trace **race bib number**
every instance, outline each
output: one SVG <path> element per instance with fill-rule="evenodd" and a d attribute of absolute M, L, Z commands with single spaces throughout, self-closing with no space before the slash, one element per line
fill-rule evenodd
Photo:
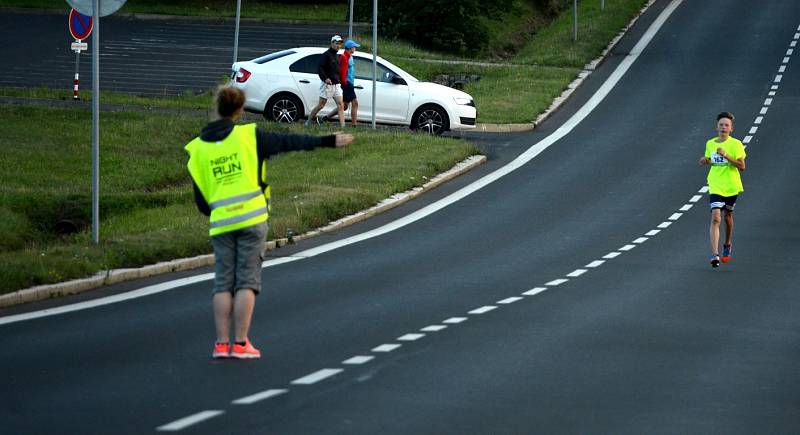
<path fill-rule="evenodd" d="M 711 164 L 715 166 L 728 164 L 728 160 L 726 158 L 715 152 L 710 155 L 709 159 Z"/>

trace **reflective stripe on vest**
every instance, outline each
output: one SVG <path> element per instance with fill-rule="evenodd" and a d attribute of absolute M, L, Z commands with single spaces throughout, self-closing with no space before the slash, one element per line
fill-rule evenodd
<path fill-rule="evenodd" d="M 235 224 L 246 221 L 253 218 L 258 216 L 267 214 L 267 207 L 264 207 L 233 217 L 212 222 L 210 222 L 210 228 L 217 228 Z"/>
<path fill-rule="evenodd" d="M 234 204 L 238 202 L 242 202 L 259 196 L 264 194 L 259 190 L 239 195 L 210 203 L 209 206 L 212 211 L 217 208 L 220 207 Z"/>
<path fill-rule="evenodd" d="M 192 177 L 211 209 L 209 235 L 213 236 L 262 223 L 268 219 L 267 193 L 261 191 L 258 178 L 259 166 L 256 143 L 255 124 L 235 125 L 230 133 L 223 141 L 207 142 L 197 138 L 189 143 L 185 148 L 190 157 L 187 166 Z"/>

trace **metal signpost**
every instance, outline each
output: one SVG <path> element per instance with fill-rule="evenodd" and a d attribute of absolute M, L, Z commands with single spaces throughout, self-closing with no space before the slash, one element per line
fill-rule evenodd
<path fill-rule="evenodd" d="M 66 0 L 69 5 L 82 14 L 92 16 L 93 32 L 92 39 L 92 148 L 92 239 L 95 244 L 99 243 L 99 102 L 100 98 L 99 85 L 99 48 L 100 44 L 99 31 L 100 17 L 112 14 L 124 5 L 126 0 Z"/>
<path fill-rule="evenodd" d="M 73 88 L 73 99 L 78 101 L 79 97 L 78 93 L 79 85 L 79 74 L 80 52 L 88 49 L 88 44 L 81 42 L 85 39 L 92 33 L 93 27 L 93 21 L 92 17 L 82 14 L 74 9 L 69 12 L 69 29 L 71 36 L 76 40 L 71 45 L 71 49 L 76 52 L 76 64 Z"/>
<path fill-rule="evenodd" d="M 233 55 L 233 63 L 236 63 L 238 58 L 238 45 L 240 25 L 241 0 L 237 0 L 236 12 L 235 27 L 235 33 Z"/>
<path fill-rule="evenodd" d="M 577 18 L 578 20 L 577 13 L 577 0 L 573 0 L 573 42 L 577 41 Z"/>
<path fill-rule="evenodd" d="M 373 45 L 372 49 L 373 55 L 373 63 L 372 106 L 372 128 L 376 130 L 376 91 L 377 69 L 377 28 L 378 6 L 378 0 L 374 0 L 373 3 Z"/>
<path fill-rule="evenodd" d="M 350 0 L 349 9 L 349 15 L 348 13 L 349 21 L 348 34 L 348 38 L 351 39 L 353 38 L 353 20 L 354 4 L 354 0 Z"/>

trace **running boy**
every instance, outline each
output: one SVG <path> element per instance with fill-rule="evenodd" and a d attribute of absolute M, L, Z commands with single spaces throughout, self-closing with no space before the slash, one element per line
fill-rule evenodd
<path fill-rule="evenodd" d="M 711 211 L 710 234 L 711 257 L 710 261 L 711 267 L 718 267 L 720 263 L 719 248 L 719 232 L 722 214 L 724 209 L 725 229 L 725 240 L 721 260 L 724 264 L 730 260 L 733 228 L 733 211 L 738 195 L 744 190 L 739 171 L 744 171 L 746 154 L 742 142 L 730 136 L 733 130 L 734 115 L 728 112 L 722 112 L 717 117 L 717 128 L 718 136 L 707 141 L 704 156 L 699 159 L 699 165 L 710 165 L 707 181 L 709 188 L 709 199 Z"/>

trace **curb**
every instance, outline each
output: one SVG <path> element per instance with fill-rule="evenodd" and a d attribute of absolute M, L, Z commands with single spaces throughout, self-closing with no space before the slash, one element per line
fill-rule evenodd
<path fill-rule="evenodd" d="M 80 293 L 104 286 L 165 273 L 176 272 L 211 266 L 214 264 L 214 254 L 208 254 L 199 256 L 162 262 L 138 268 L 114 269 L 98 273 L 93 277 L 33 287 L 6 294 L 0 296 L 0 308 L 52 298 Z M 486 156 L 476 154 L 458 163 L 449 170 L 434 177 L 421 186 L 402 193 L 395 194 L 368 209 L 340 219 L 318 229 L 293 237 L 296 242 L 336 231 L 347 226 L 357 223 L 401 205 L 442 184 L 478 166 L 486 161 Z M 270 241 L 266 243 L 266 250 L 270 251 L 292 243 L 285 238 Z"/>

